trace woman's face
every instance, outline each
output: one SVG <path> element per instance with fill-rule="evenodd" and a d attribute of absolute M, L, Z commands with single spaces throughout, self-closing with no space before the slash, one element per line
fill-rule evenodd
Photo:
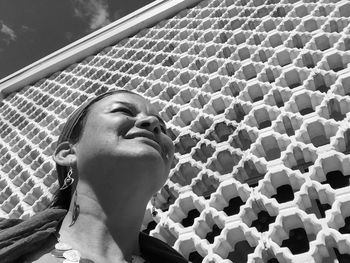
<path fill-rule="evenodd" d="M 136 180 L 140 183 L 149 184 L 152 190 L 158 190 L 166 181 L 169 173 L 174 151 L 173 141 L 167 136 L 165 125 L 153 106 L 145 99 L 139 95 L 126 93 L 119 93 L 107 97 L 93 104 L 89 111 L 82 135 L 78 143 L 75 144 L 77 159 L 77 166 L 79 174 L 92 176 L 91 180 L 101 182 L 100 176 L 106 175 L 107 182 L 111 182 L 115 179 L 119 183 L 130 183 Z M 138 178 L 132 178 L 136 176 L 137 174 Z"/>

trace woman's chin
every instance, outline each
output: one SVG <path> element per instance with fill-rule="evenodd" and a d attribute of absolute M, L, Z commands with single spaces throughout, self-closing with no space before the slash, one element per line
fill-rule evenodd
<path fill-rule="evenodd" d="M 150 144 L 143 143 L 139 143 L 137 144 L 129 145 L 129 147 L 124 151 L 123 152 L 130 157 L 135 161 L 135 159 L 140 162 L 144 161 L 145 162 L 158 163 L 162 165 L 165 165 L 164 160 L 162 154 L 159 149 L 158 149 L 154 146 Z"/>
<path fill-rule="evenodd" d="M 160 174 L 160 176 L 164 181 L 165 182 L 168 177 L 169 173 L 168 166 L 165 160 L 158 151 L 151 147 L 146 145 L 147 146 L 143 146 L 132 149 L 132 158 L 130 158 L 132 165 L 137 166 L 135 165 L 139 164 L 141 169 L 144 169 L 151 172 L 153 175 L 156 174 Z"/>

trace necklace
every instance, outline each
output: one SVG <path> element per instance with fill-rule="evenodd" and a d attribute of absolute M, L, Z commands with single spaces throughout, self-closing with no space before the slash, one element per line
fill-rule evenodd
<path fill-rule="evenodd" d="M 63 259 L 63 263 L 94 263 L 94 261 L 87 259 L 81 257 L 81 253 L 77 250 L 74 249 L 68 244 L 58 241 L 59 242 L 55 244 L 55 248 L 51 253 L 54 257 Z M 134 255 L 132 255 L 132 259 L 131 263 L 144 263 L 145 261 L 142 257 Z"/>

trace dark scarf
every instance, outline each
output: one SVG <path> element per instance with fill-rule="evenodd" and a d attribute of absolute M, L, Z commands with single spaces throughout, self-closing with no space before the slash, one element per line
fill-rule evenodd
<path fill-rule="evenodd" d="M 0 263 L 18 263 L 22 262 L 21 257 L 24 261 L 25 256 L 34 252 L 39 252 L 48 246 L 48 244 L 57 242 L 56 235 L 57 229 L 67 212 L 66 210 L 62 209 L 51 208 L 37 214 L 27 220 L 13 219 L 0 219 Z M 139 243 L 142 256 L 148 263 L 184 263 L 189 261 L 185 259 L 176 251 L 168 245 L 161 241 L 145 234 L 141 232 L 139 236 Z"/>

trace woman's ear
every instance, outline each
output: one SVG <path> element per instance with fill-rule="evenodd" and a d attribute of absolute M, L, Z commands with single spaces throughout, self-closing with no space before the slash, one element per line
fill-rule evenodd
<path fill-rule="evenodd" d="M 76 157 L 74 149 L 70 143 L 66 141 L 65 141 L 61 143 L 56 147 L 56 149 L 53 158 L 56 163 L 62 166 L 71 166 L 75 164 L 76 162 Z"/>

